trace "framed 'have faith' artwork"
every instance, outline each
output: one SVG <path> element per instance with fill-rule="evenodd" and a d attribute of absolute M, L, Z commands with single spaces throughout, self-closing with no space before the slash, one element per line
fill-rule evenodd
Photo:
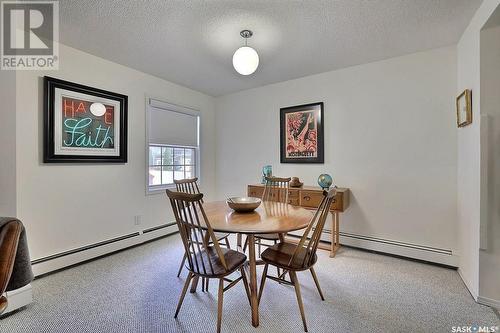
<path fill-rule="evenodd" d="M 44 81 L 44 163 L 127 163 L 127 96 L 45 76 Z"/>
<path fill-rule="evenodd" d="M 280 159 L 281 163 L 324 163 L 324 137 L 323 114 L 323 102 L 296 106 L 283 108 L 280 109 Z"/>

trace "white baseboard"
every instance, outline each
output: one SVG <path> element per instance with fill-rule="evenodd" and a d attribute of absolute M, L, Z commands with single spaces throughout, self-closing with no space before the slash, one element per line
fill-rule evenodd
<path fill-rule="evenodd" d="M 441 264 L 453 267 L 458 267 L 458 257 L 453 254 L 451 250 L 433 248 L 425 246 L 410 244 L 398 241 L 384 239 L 368 236 L 340 232 L 340 243 L 344 245 L 400 256 Z M 325 228 L 320 239 L 323 241 L 330 242 L 331 238 L 331 231 Z M 302 237 L 303 230 L 291 233 Z"/>
<path fill-rule="evenodd" d="M 466 287 L 469 291 L 471 295 L 477 303 L 478 299 L 478 293 L 476 289 L 474 288 L 473 287 L 471 283 L 468 279 L 466 279 L 461 269 L 462 268 L 458 268 L 457 271 L 459 275 L 464 283 Z"/>
<path fill-rule="evenodd" d="M 489 306 L 494 308 L 498 310 L 500 310 L 500 300 L 496 300 L 480 296 L 477 297 L 477 302 L 481 304 Z"/>
<path fill-rule="evenodd" d="M 419 248 L 406 247 L 399 244 L 383 243 L 375 241 L 363 239 L 358 239 L 350 237 L 345 237 L 341 235 L 340 238 L 340 243 L 350 246 L 391 254 L 421 260 L 442 264 L 454 267 L 458 267 L 458 257 L 455 255 L 446 253 L 429 251 L 425 249 Z"/>
<path fill-rule="evenodd" d="M 33 301 L 33 297 L 31 284 L 30 284 L 18 289 L 7 292 L 5 294 L 8 303 L 6 310 L 1 314 L 4 315 L 25 306 L 29 304 Z"/>
<path fill-rule="evenodd" d="M 96 246 L 85 249 L 85 247 L 80 251 L 71 250 L 75 253 L 64 254 L 59 256 L 57 255 L 49 257 L 45 260 L 42 259 L 34 260 L 32 266 L 35 277 L 41 275 L 79 263 L 104 255 L 133 246 L 164 236 L 174 233 L 178 231 L 177 225 L 173 224 L 163 228 L 147 232 L 145 231 L 127 238 Z"/>

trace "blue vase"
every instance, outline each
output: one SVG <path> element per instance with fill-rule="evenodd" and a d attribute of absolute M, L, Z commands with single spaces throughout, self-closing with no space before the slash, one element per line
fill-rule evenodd
<path fill-rule="evenodd" d="M 333 184 L 333 180 L 331 176 L 327 174 L 321 174 L 318 178 L 318 183 L 320 187 L 324 190 L 328 190 L 331 185 Z"/>
<path fill-rule="evenodd" d="M 272 175 L 272 167 L 271 165 L 267 165 L 262 168 L 262 178 L 261 183 L 264 184 L 266 183 L 265 177 L 271 177 Z"/>

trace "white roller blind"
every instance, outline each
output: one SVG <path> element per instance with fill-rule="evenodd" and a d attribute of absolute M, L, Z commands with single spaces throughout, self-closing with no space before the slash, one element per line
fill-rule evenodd
<path fill-rule="evenodd" d="M 159 101 L 150 98 L 149 103 L 149 144 L 156 144 L 177 145 L 186 146 L 198 146 L 198 133 L 199 111 L 193 109 Z"/>

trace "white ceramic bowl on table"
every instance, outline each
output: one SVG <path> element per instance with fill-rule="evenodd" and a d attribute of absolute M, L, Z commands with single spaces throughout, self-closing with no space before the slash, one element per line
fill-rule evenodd
<path fill-rule="evenodd" d="M 231 197 L 226 200 L 227 203 L 229 207 L 237 212 L 250 212 L 255 210 L 261 203 L 261 199 L 252 197 Z"/>

